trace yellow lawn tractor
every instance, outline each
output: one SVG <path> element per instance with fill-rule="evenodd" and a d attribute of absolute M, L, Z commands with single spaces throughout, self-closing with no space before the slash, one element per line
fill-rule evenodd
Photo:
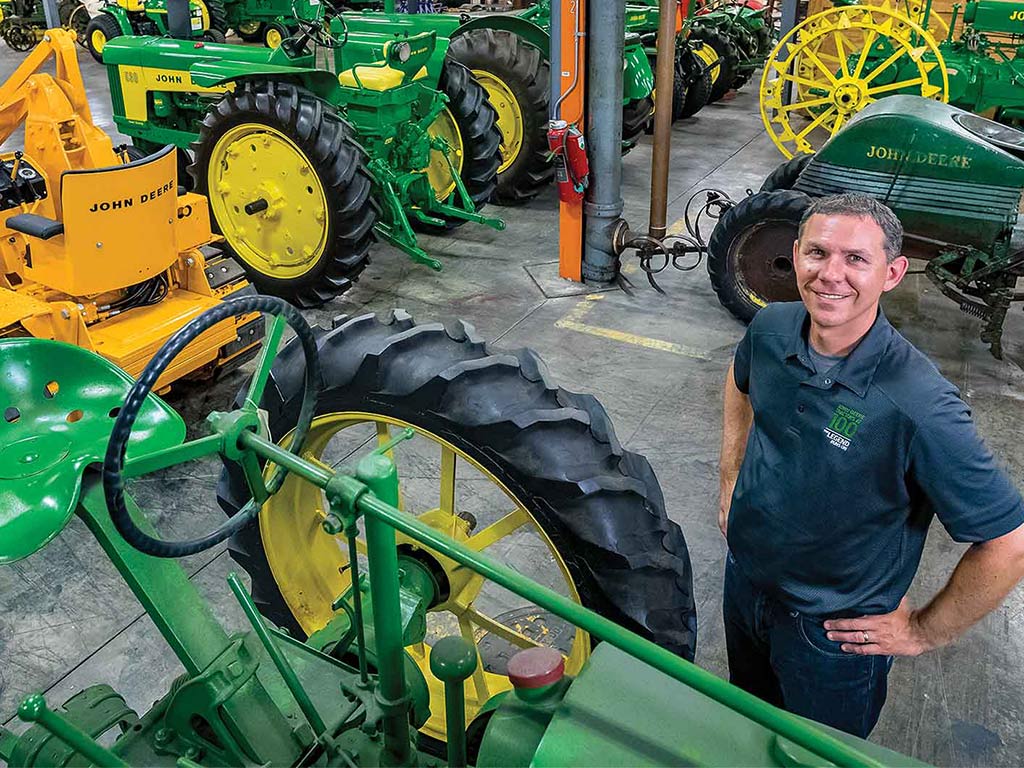
<path fill-rule="evenodd" d="M 172 146 L 146 157 L 132 148 L 115 149 L 110 138 L 93 124 L 76 55 L 73 33 L 52 29 L 0 89 L 0 145 L 21 125 L 25 127 L 24 150 L 0 153 L 0 337 L 32 336 L 69 342 L 100 354 L 135 376 L 175 331 L 226 298 L 254 293 L 237 264 L 223 255 L 211 230 L 206 198 L 178 188 L 176 153 Z M 202 377 L 254 354 L 263 333 L 261 316 L 243 313 L 225 320 L 194 341 L 157 384 L 160 389 L 183 377 Z M 55 77 L 39 71 L 52 56 L 55 60 Z"/>

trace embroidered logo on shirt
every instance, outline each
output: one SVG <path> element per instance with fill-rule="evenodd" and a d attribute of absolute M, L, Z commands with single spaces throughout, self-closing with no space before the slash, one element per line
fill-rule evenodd
<path fill-rule="evenodd" d="M 844 405 L 838 405 L 828 424 L 823 430 L 832 446 L 837 447 L 844 451 L 848 449 L 856 432 L 864 418 L 864 415 Z"/>

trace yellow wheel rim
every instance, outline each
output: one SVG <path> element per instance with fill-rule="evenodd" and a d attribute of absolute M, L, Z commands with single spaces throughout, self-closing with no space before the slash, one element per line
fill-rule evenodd
<path fill-rule="evenodd" d="M 491 72 L 484 70 L 473 70 L 473 74 L 486 91 L 489 101 L 498 113 L 497 125 L 501 134 L 501 143 L 500 147 L 501 161 L 498 170 L 499 174 L 506 170 L 517 158 L 522 148 L 525 131 L 523 116 L 517 100 L 511 90 L 505 82 Z"/>
<path fill-rule="evenodd" d="M 100 29 L 95 29 L 90 36 L 90 40 L 93 50 L 101 55 L 107 41 L 105 34 Z"/>
<path fill-rule="evenodd" d="M 440 137 L 447 142 L 449 149 L 449 158 L 457 173 L 461 174 L 464 156 L 464 147 L 460 131 L 450 111 L 446 106 L 427 130 L 432 139 Z M 431 148 L 430 159 L 425 170 L 429 182 L 435 193 L 436 199 L 442 202 L 447 200 L 456 187 L 443 151 Z"/>
<path fill-rule="evenodd" d="M 565 563 L 546 534 L 508 488 L 466 453 L 434 434 L 397 419 L 365 412 L 341 412 L 318 417 L 312 424 L 303 454 L 310 461 L 337 467 L 365 454 L 374 443 L 382 444 L 400 430 L 413 426 L 417 436 L 396 446 L 393 457 L 400 473 L 400 507 L 469 547 L 503 560 L 503 555 L 546 545 L 549 557 L 530 557 L 530 562 L 548 561 L 542 576 L 525 573 L 578 602 L 578 593 Z M 331 610 L 331 603 L 351 585 L 346 540 L 325 534 L 320 526 L 327 508 L 322 491 L 290 474 L 279 492 L 267 501 L 259 516 L 261 537 L 273 577 L 294 617 L 307 635 L 317 631 L 338 615 Z M 589 635 L 577 628 L 558 639 L 562 627 L 524 626 L 514 619 L 511 627 L 501 623 L 502 614 L 529 615 L 534 607 L 433 551 L 418 549 L 443 569 L 451 588 L 449 599 L 428 613 L 427 641 L 405 649 L 423 673 L 430 689 L 431 718 L 420 730 L 434 739 L 446 739 L 443 686 L 429 671 L 430 644 L 444 636 L 458 633 L 475 644 L 499 639 L 520 648 L 538 644 L 525 635 L 536 634 L 560 648 L 567 657 L 566 673 L 576 674 L 590 655 Z M 487 670 L 491 661 L 481 648 L 481 665 L 466 686 L 467 723 L 490 697 L 511 687 L 506 676 Z M 466 520 L 469 510 L 480 519 L 475 528 Z M 398 534 L 399 547 L 409 546 L 412 541 Z M 360 553 L 366 554 L 362 535 L 356 547 Z M 522 561 L 514 567 L 524 570 Z"/>
<path fill-rule="evenodd" d="M 717 61 L 719 57 L 713 48 L 706 43 L 702 43 L 694 51 L 694 53 L 707 67 Z M 713 85 L 719 79 L 721 66 L 717 64 L 709 69 L 711 79 Z"/>
<path fill-rule="evenodd" d="M 274 49 L 279 47 L 283 38 L 279 29 L 275 27 L 272 27 L 267 30 L 265 37 L 265 42 L 268 47 Z"/>
<path fill-rule="evenodd" d="M 255 34 L 258 30 L 261 22 L 247 22 L 239 25 L 238 32 L 242 34 L 251 35 Z"/>
<path fill-rule="evenodd" d="M 810 154 L 839 131 L 851 117 L 869 104 L 888 94 L 903 92 L 945 102 L 948 98 L 948 81 L 944 60 L 933 38 L 921 27 L 907 17 L 883 7 L 850 6 L 823 12 L 810 17 L 787 34 L 770 54 L 763 69 L 760 105 L 763 124 L 776 147 L 789 159 L 800 153 Z M 787 85 L 796 97 L 786 103 Z M 871 59 L 872 52 L 883 60 Z"/>
<path fill-rule="evenodd" d="M 273 127 L 250 123 L 239 125 L 227 131 L 214 145 L 207 170 L 210 204 L 215 220 L 228 243 L 247 264 L 261 273 L 275 278 L 290 279 L 303 275 L 315 265 L 325 249 L 328 235 L 327 199 L 316 171 L 307 157 L 291 139 Z M 266 203 L 265 209 L 249 214 L 244 207 L 261 200 Z"/>

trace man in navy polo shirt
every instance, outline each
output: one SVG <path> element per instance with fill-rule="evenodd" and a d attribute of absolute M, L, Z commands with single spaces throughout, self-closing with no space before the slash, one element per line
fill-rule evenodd
<path fill-rule="evenodd" d="M 900 284 L 909 263 L 901 254 L 903 228 L 891 210 L 870 197 L 849 194 L 816 200 L 801 222 L 792 258 L 802 303 L 771 304 L 756 315 L 739 346 L 725 382 L 719 525 L 729 541 L 723 606 L 731 682 L 775 705 L 865 738 L 874 727 L 886 697 L 887 675 L 894 656 L 913 656 L 949 643 L 998 605 L 1024 575 L 1024 505 L 1019 494 L 977 435 L 966 405 L 929 360 L 891 327 L 879 307 L 880 296 Z M 911 607 L 905 596 L 915 574 L 933 514 L 956 541 L 971 543 L 944 587 L 922 608 Z"/>

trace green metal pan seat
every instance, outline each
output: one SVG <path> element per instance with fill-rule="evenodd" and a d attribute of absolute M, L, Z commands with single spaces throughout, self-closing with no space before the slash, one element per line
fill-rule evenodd
<path fill-rule="evenodd" d="M 62 531 L 75 509 L 80 495 L 83 471 L 90 464 L 102 462 L 116 415 L 133 383 L 132 378 L 107 360 L 87 350 L 60 342 L 31 338 L 0 339 L 0 565 L 31 555 Z M 180 416 L 154 394 L 149 396 L 140 413 L 126 451 L 128 458 L 181 444 L 185 436 L 185 426 Z"/>

